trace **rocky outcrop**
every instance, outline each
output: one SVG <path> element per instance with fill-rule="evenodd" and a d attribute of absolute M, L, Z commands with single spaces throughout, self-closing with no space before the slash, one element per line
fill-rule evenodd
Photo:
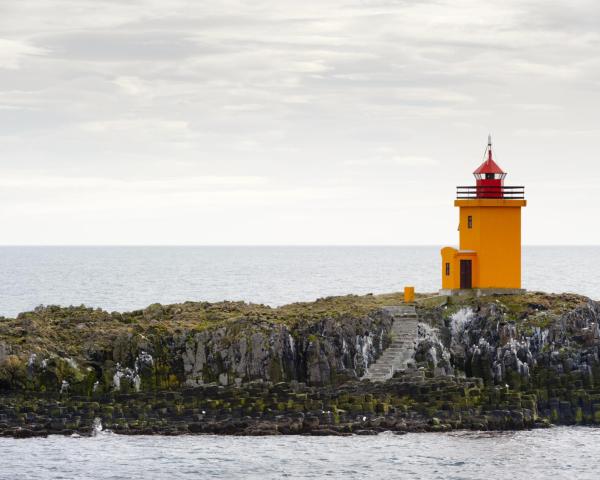
<path fill-rule="evenodd" d="M 341 434 L 390 430 L 405 431 L 460 428 L 497 429 L 542 426 L 550 424 L 600 424 L 600 304 L 582 296 L 529 293 L 515 296 L 440 299 L 418 302 L 419 341 L 415 355 L 416 368 L 383 382 L 358 381 L 391 342 L 392 317 L 383 307 L 400 303 L 401 295 L 330 298 L 276 308 L 235 302 L 156 305 L 134 312 L 119 313 L 81 307 L 41 307 L 12 319 L 0 319 L 0 433 L 16 436 L 89 430 L 95 418 L 121 433 L 288 433 Z"/>
<path fill-rule="evenodd" d="M 500 298 L 466 301 L 428 311 L 426 316 L 428 323 L 422 326 L 422 340 L 419 348 L 418 359 L 425 362 L 439 374 L 462 372 L 468 376 L 478 377 L 491 384 L 508 384 L 515 387 L 531 382 L 546 369 L 557 375 L 574 372 L 580 372 L 591 377 L 600 359 L 600 338 L 598 326 L 600 322 L 600 303 L 574 295 L 557 295 L 529 294 L 520 296 L 516 311 L 514 298 L 504 299 Z"/>
<path fill-rule="evenodd" d="M 44 307 L 0 322 L 0 387 L 6 390 L 61 391 L 88 395 L 92 392 L 155 390 L 190 387 L 216 382 L 222 385 L 239 384 L 259 379 L 270 381 L 300 381 L 312 385 L 340 384 L 345 381 L 362 377 L 390 342 L 392 316 L 377 303 L 397 300 L 350 296 L 274 309 L 240 303 L 153 305 L 144 310 L 121 314 L 80 307 Z M 452 299 L 451 303 L 419 306 L 419 341 L 415 358 L 418 365 L 435 375 L 463 375 L 483 378 L 486 383 L 518 385 L 529 381 L 545 368 L 558 374 L 578 371 L 591 375 L 599 362 L 600 304 L 576 295 L 547 295 L 534 293 L 518 296 L 469 299 Z"/>
<path fill-rule="evenodd" d="M 240 384 L 259 379 L 269 381 L 300 381 L 312 385 L 339 384 L 347 380 L 359 378 L 388 345 L 392 319 L 384 310 L 377 308 L 358 315 L 342 314 L 334 310 L 305 316 L 301 321 L 274 316 L 268 307 L 257 307 L 261 314 L 249 313 L 247 305 L 225 303 L 220 306 L 232 317 L 202 327 L 190 321 L 180 322 L 181 309 L 176 306 L 163 307 L 154 305 L 136 315 L 140 319 L 133 323 L 129 314 L 108 313 L 83 307 L 62 309 L 55 307 L 41 308 L 0 325 L 0 334 L 18 331 L 20 340 L 9 346 L 0 342 L 0 390 L 67 391 L 73 394 L 88 395 L 94 392 L 122 392 L 147 391 L 198 386 L 215 382 L 221 385 Z M 191 307 L 198 316 L 216 306 L 203 304 Z"/>
<path fill-rule="evenodd" d="M 548 426 L 548 422 L 538 417 L 535 401 L 500 387 L 487 387 L 478 379 L 461 379 L 454 377 L 427 378 L 422 371 L 401 375 L 384 383 L 350 381 L 338 387 L 327 386 L 317 387 L 298 382 L 274 382 L 256 381 L 229 387 L 207 385 L 170 392 L 119 394 L 94 394 L 88 398 L 64 396 L 55 400 L 42 396 L 0 396 L 0 436 L 28 437 L 52 434 L 73 435 L 94 435 L 101 427 L 122 434 L 197 434 L 276 435 L 283 434 L 326 435 L 375 434 L 386 430 L 401 433 L 420 431 L 445 431 L 460 428 L 485 429 L 517 429 Z M 498 399 L 511 403 L 509 408 L 490 410 L 485 405 Z"/>
<path fill-rule="evenodd" d="M 5 342 L 0 342 L 0 363 L 3 363 L 8 357 L 9 353 L 9 349 Z"/>
<path fill-rule="evenodd" d="M 255 379 L 263 379 L 276 382 L 293 380 L 304 381 L 312 385 L 335 384 L 345 380 L 362 376 L 366 368 L 382 351 L 386 346 L 387 335 L 391 327 L 391 318 L 380 310 L 362 318 L 323 319 L 307 328 L 292 329 L 285 325 L 263 323 L 244 328 L 239 325 L 224 327 L 185 336 L 182 340 L 181 356 L 186 386 L 196 386 L 216 381 L 225 386 L 235 382 L 240 383 Z"/>

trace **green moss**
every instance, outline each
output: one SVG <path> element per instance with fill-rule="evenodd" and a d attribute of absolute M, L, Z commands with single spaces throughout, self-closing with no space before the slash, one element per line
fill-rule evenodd
<path fill-rule="evenodd" d="M 374 407 L 374 403 L 371 401 L 367 402 L 364 402 L 362 405 L 362 410 L 363 412 L 367 412 L 374 413 L 375 409 Z"/>
<path fill-rule="evenodd" d="M 0 364 L 0 388 L 9 388 L 19 386 L 22 388 L 26 386 L 27 382 L 27 372 L 25 360 L 15 355 L 8 355 Z"/>

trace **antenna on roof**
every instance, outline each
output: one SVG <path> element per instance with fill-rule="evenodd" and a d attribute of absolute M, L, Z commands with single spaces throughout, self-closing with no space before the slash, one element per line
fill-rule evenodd
<path fill-rule="evenodd" d="M 488 134 L 488 147 L 491 147 L 492 145 L 491 134 Z"/>

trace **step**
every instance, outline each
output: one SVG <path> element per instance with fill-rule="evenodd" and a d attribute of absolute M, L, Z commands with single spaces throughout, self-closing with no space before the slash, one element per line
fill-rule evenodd
<path fill-rule="evenodd" d="M 392 316 L 393 322 L 390 333 L 392 338 L 390 345 L 384 351 L 376 361 L 369 367 L 368 372 L 364 377 L 374 381 L 384 381 L 392 377 L 394 372 L 400 370 L 405 370 L 408 362 L 414 355 L 418 341 L 418 317 L 414 306 L 407 305 L 385 307 L 382 309 Z"/>

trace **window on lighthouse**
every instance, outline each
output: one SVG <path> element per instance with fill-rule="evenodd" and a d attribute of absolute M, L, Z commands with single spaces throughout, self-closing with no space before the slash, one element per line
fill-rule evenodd
<path fill-rule="evenodd" d="M 472 229 L 473 222 L 472 221 L 472 216 L 468 216 L 468 228 L 471 229 Z"/>

